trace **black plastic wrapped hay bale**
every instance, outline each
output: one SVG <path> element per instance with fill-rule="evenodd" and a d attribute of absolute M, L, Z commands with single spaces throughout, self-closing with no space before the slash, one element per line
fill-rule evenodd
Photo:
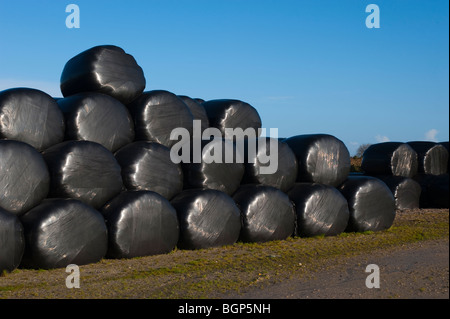
<path fill-rule="evenodd" d="M 107 229 L 102 215 L 92 207 L 74 199 L 46 199 L 42 203 L 26 213 L 21 218 L 25 235 L 25 250 L 20 268 L 48 269 L 65 267 L 70 264 L 83 265 L 100 261 L 106 254 L 108 243 Z"/>
<path fill-rule="evenodd" d="M 168 147 L 172 146 L 178 141 L 170 139 L 172 131 L 177 128 L 183 128 L 187 130 L 191 137 L 193 128 L 193 116 L 187 105 L 178 97 L 174 94 L 170 92 L 162 90 L 154 90 L 152 91 L 144 92 L 141 96 L 128 106 L 133 118 L 135 126 L 135 140 L 141 140 L 154 141 Z"/>
<path fill-rule="evenodd" d="M 253 140 L 247 139 L 245 142 L 243 155 L 245 164 L 245 171 L 241 184 L 261 184 L 271 186 L 279 189 L 285 193 L 292 188 L 296 180 L 298 172 L 298 166 L 296 156 L 287 144 L 275 138 L 265 137 L 261 137 Z M 276 167 L 275 171 L 272 170 Z"/>
<path fill-rule="evenodd" d="M 223 139 L 216 138 L 211 140 L 196 141 L 200 144 L 201 155 L 197 153 L 198 161 L 195 159 L 194 148 L 195 139 L 192 144 L 191 158 L 187 164 L 184 160 L 182 165 L 184 180 L 184 189 L 201 188 L 214 189 L 224 192 L 230 196 L 239 188 L 245 169 L 244 164 L 236 162 L 236 153 L 235 146 L 231 141 Z M 230 158 L 227 160 L 227 154 L 230 154 Z"/>
<path fill-rule="evenodd" d="M 216 100 L 212 100 L 206 101 L 202 104 L 204 107 L 209 120 L 209 125 L 219 129 L 225 138 L 226 133 L 225 128 L 233 129 L 240 128 L 244 130 L 249 128 L 253 129 L 257 136 L 259 136 L 259 130 L 262 125 L 261 119 L 256 109 L 248 103 L 239 100 L 227 99 L 220 99 Z"/>
<path fill-rule="evenodd" d="M 170 153 L 170 149 L 156 142 L 138 141 L 125 146 L 114 154 L 122 170 L 121 169 L 124 186 L 129 190 L 145 190 L 157 192 L 169 200 L 179 193 L 183 188 L 183 172 L 180 164 L 176 164 L 171 161 Z"/>
<path fill-rule="evenodd" d="M 19 216 L 40 203 L 48 195 L 50 182 L 50 176 L 45 162 L 41 154 L 31 146 L 23 142 L 10 140 L 0 140 L 0 207 Z"/>
<path fill-rule="evenodd" d="M 349 151 L 343 142 L 332 135 L 324 134 L 310 134 L 308 135 L 300 135 L 291 137 L 284 140 L 290 147 L 296 156 L 298 163 L 298 171 L 297 182 L 308 182 L 325 184 L 337 187 L 345 180 L 349 173 L 351 167 Z"/>
<path fill-rule="evenodd" d="M 98 209 L 122 190 L 123 184 L 121 174 L 121 168 L 112 153 L 100 144 L 88 141 L 66 141 L 50 148 L 43 152 L 43 156 L 49 169 L 50 175 L 50 188 L 49 197 L 56 197 L 77 199 Z"/>
<path fill-rule="evenodd" d="M 109 242 L 106 257 L 111 258 L 129 258 L 167 253 L 173 250 L 178 242 L 179 232 L 177 213 L 169 201 L 157 193 L 149 191 L 127 191 L 121 193 L 110 201 L 102 208 L 101 212 L 104 216 L 108 231 Z"/>
<path fill-rule="evenodd" d="M 129 55 L 122 49 L 116 46 L 110 45 L 103 45 L 94 47 L 82 52 L 69 60 L 66 64 L 63 70 L 60 81 L 61 91 L 64 97 L 83 92 L 97 92 L 107 94 L 117 99 L 123 103 L 128 104 L 139 96 L 145 88 L 146 82 L 142 68 L 137 63 L 133 56 Z"/>
<path fill-rule="evenodd" d="M 0 274 L 4 271 L 10 272 L 17 268 L 21 262 L 25 247 L 24 233 L 22 224 L 17 216 L 0 208 Z"/>
<path fill-rule="evenodd" d="M 207 189 L 194 189 L 192 190 L 186 190 L 177 195 L 171 202 L 177 213 L 180 230 L 180 235 L 177 246 L 181 249 L 200 249 L 234 244 L 238 240 L 241 228 L 241 222 L 239 209 L 232 198 L 226 194 L 220 191 Z"/>
<path fill-rule="evenodd" d="M 369 175 L 389 175 L 406 177 L 410 178 L 417 174 L 418 168 L 418 157 L 416 151 L 411 146 L 406 143 L 398 142 L 387 142 L 370 145 L 363 154 L 361 167 L 364 172 Z"/>
<path fill-rule="evenodd" d="M 201 129 L 202 133 L 205 129 L 209 128 L 209 120 L 207 114 L 203 105 L 201 103 L 203 102 L 198 102 L 198 101 L 187 96 L 179 95 L 178 97 L 187 105 L 193 116 L 194 121 L 195 120 L 200 120 L 201 122 Z"/>
<path fill-rule="evenodd" d="M 448 165 L 448 160 L 449 154 L 446 148 L 442 145 L 434 142 L 420 141 L 413 141 L 407 143 L 418 153 L 418 173 L 423 174 L 438 175 L 447 173 Z"/>
<path fill-rule="evenodd" d="M 126 106 L 116 99 L 108 95 L 97 93 L 88 92 L 86 93 L 81 93 L 62 99 L 57 102 L 64 115 L 66 123 L 65 140 L 85 140 L 99 143 L 109 150 L 113 152 L 130 143 L 134 140 L 134 126 L 133 121 Z"/>
<path fill-rule="evenodd" d="M 280 190 L 270 186 L 249 184 L 241 186 L 233 195 L 234 199 L 241 211 L 242 225 L 239 240 L 245 242 L 263 242 L 275 240 L 284 240 L 293 234 L 295 226 L 295 214 L 294 207 L 288 196 Z"/>
<path fill-rule="evenodd" d="M 348 226 L 346 230 L 352 232 L 378 231 L 387 229 L 391 227 L 394 221 L 396 213 L 395 208 L 395 200 L 391 191 L 384 182 L 377 178 L 369 176 L 349 176 L 347 180 L 338 188 L 348 201 L 350 216 Z"/>
<path fill-rule="evenodd" d="M 381 179 L 389 188 L 394 196 L 396 209 L 402 210 L 405 209 L 411 209 L 420 208 L 420 204 L 421 188 L 420 184 L 411 178 L 399 176 L 383 175 L 385 176 L 377 176 L 377 178 Z"/>
<path fill-rule="evenodd" d="M 305 237 L 316 236 L 320 235 L 331 236 L 337 235 L 344 231 L 347 227 L 349 219 L 349 210 L 347 201 L 341 193 L 335 188 L 331 186 L 317 183 L 296 183 L 292 189 L 288 193 L 289 198 L 293 201 L 296 212 L 296 222 L 297 226 L 294 234 L 298 236 Z"/>
<path fill-rule="evenodd" d="M 450 194 L 449 187 L 449 174 L 434 175 L 428 174 L 417 174 L 414 178 L 420 185 L 422 189 L 420 200 L 420 208 L 449 208 L 449 198 Z"/>
<path fill-rule="evenodd" d="M 50 95 L 39 90 L 28 88 L 13 88 L 0 92 L 0 138 L 22 141 L 34 147 L 39 151 L 43 151 L 47 148 L 63 141 L 64 137 L 65 124 L 63 115 L 56 102 Z"/>

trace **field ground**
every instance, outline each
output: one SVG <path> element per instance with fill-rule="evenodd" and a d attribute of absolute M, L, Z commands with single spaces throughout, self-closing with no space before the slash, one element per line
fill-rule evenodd
<path fill-rule="evenodd" d="M 414 298 L 449 298 L 449 209 L 424 209 L 416 210 L 398 211 L 394 224 L 390 229 L 381 232 L 347 233 L 332 237 L 292 238 L 286 240 L 250 244 L 238 243 L 230 246 L 192 251 L 175 250 L 169 254 L 120 260 L 104 259 L 94 264 L 80 266 L 80 288 L 67 289 L 66 278 L 69 274 L 64 269 L 42 270 L 19 269 L 0 276 L 0 299 L 126 299 L 195 299 L 200 298 L 215 299 L 240 298 L 251 299 L 255 298 L 270 299 L 286 298 L 301 299 L 311 298 L 328 299 L 353 298 L 357 299 L 370 298 L 384 299 L 391 298 L 407 299 Z M 365 272 L 367 264 L 378 264 L 380 272 L 380 288 L 367 289 L 365 282 L 370 273 Z"/>

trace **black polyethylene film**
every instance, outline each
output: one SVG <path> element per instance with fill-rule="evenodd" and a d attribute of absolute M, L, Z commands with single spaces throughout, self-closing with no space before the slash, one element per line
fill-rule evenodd
<path fill-rule="evenodd" d="M 48 195 L 50 184 L 50 176 L 45 162 L 41 154 L 30 145 L 23 142 L 11 140 L 0 140 L 0 207 L 16 215 L 20 215 L 37 205 Z"/>
<path fill-rule="evenodd" d="M 442 145 L 434 142 L 420 141 L 413 141 L 407 143 L 418 153 L 418 173 L 422 174 L 439 175 L 447 173 L 448 169 L 448 163 L 449 153 L 446 148 Z"/>
<path fill-rule="evenodd" d="M 63 141 L 65 129 L 64 117 L 55 100 L 49 95 L 39 90 L 28 88 L 13 88 L 0 92 L 0 138 L 22 141 L 41 151 Z"/>
<path fill-rule="evenodd" d="M 106 202 L 119 193 L 122 189 L 123 185 L 120 166 L 111 152 L 101 145 L 97 143 L 88 141 L 66 141 L 50 148 L 43 152 L 43 156 L 47 164 L 50 174 L 50 188 L 49 197 L 56 197 L 77 199 L 98 209 L 102 207 Z"/>
<path fill-rule="evenodd" d="M 109 150 L 113 152 L 130 143 L 134 140 L 134 128 L 133 121 L 126 106 L 116 99 L 108 95 L 88 92 L 90 93 L 81 93 L 62 99 L 57 102 L 64 115 L 66 123 L 65 140 L 85 140 L 99 143 Z"/>
<path fill-rule="evenodd" d="M 276 138 L 264 137 L 253 139 L 246 139 L 243 153 L 245 165 L 245 171 L 242 184 L 261 184 L 271 186 L 279 189 L 284 192 L 286 192 L 291 189 L 296 181 L 298 170 L 297 158 L 289 146 Z M 276 169 L 272 172 L 269 172 L 271 165 Z M 276 149 L 271 148 L 276 144 Z M 251 145 L 251 140 L 255 146 Z"/>
<path fill-rule="evenodd" d="M 170 149 L 156 142 L 139 141 L 126 145 L 114 154 L 120 166 L 124 185 L 129 190 L 145 190 L 157 192 L 169 200 L 179 193 L 183 188 L 183 172 L 180 164 L 175 164 L 170 157 Z"/>
<path fill-rule="evenodd" d="M 200 249 L 234 244 L 239 238 L 241 227 L 240 211 L 233 199 L 229 196 L 221 191 L 206 189 L 195 189 L 191 190 L 185 190 L 176 196 L 171 202 L 177 212 L 180 230 L 180 237 L 177 246 L 181 249 Z"/>
<path fill-rule="evenodd" d="M 417 174 L 414 178 L 420 185 L 422 189 L 420 200 L 420 208 L 449 208 L 449 174 L 434 175 L 428 174 Z"/>
<path fill-rule="evenodd" d="M 106 257 L 111 258 L 129 258 L 167 253 L 173 250 L 178 242 L 179 232 L 178 221 L 176 211 L 167 199 L 157 193 L 149 191 L 125 191 L 120 194 L 107 203 L 102 209 L 101 212 L 104 216 L 108 231 L 109 242 Z"/>
<path fill-rule="evenodd" d="M 364 151 L 361 166 L 362 170 L 369 175 L 389 175 L 406 177 L 410 178 L 417 174 L 418 168 L 418 157 L 416 151 L 411 146 L 406 143 L 398 142 L 386 142 L 371 145 Z"/>
<path fill-rule="evenodd" d="M 201 122 L 201 127 L 202 133 L 205 129 L 209 128 L 209 120 L 205 109 L 203 105 L 198 101 L 187 96 L 179 95 L 178 97 L 187 105 L 193 116 L 194 121 L 195 120 L 200 120 Z"/>
<path fill-rule="evenodd" d="M 213 100 L 206 101 L 202 104 L 204 107 L 208 117 L 210 126 L 217 128 L 221 131 L 223 138 L 226 134 L 225 128 L 233 129 L 240 128 L 244 130 L 249 128 L 254 129 L 257 137 L 259 136 L 259 130 L 262 126 L 262 121 L 256 109 L 248 103 L 239 100 L 227 99 L 219 99 Z"/>
<path fill-rule="evenodd" d="M 135 140 L 141 140 L 154 141 L 169 147 L 173 146 L 178 140 L 175 138 L 171 140 L 171 134 L 174 129 L 179 128 L 183 128 L 192 136 L 194 117 L 186 104 L 179 97 L 172 93 L 164 90 L 152 90 L 144 93 L 132 103 L 127 105 L 133 118 L 135 126 Z"/>
<path fill-rule="evenodd" d="M 335 188 L 331 186 L 317 183 L 296 183 L 292 189 L 288 192 L 289 198 L 294 202 L 296 213 L 296 221 L 297 227 L 295 231 L 295 235 L 305 237 L 322 235 L 329 236 L 337 235 L 346 230 L 349 219 L 349 210 L 347 201 L 343 195 Z"/>
<path fill-rule="evenodd" d="M 236 151 L 235 146 L 231 141 L 217 138 L 206 141 L 199 141 L 201 152 L 200 163 L 196 163 L 194 158 L 193 149 L 191 149 L 191 156 L 190 163 L 183 163 L 182 166 L 184 178 L 184 189 L 203 188 L 219 190 L 231 195 L 237 190 L 240 185 L 245 169 L 244 164 L 236 161 Z M 231 163 L 227 163 L 227 154 L 231 154 L 230 159 Z"/>
<path fill-rule="evenodd" d="M 92 207 L 74 199 L 46 199 L 42 203 L 20 217 L 24 228 L 25 238 L 25 250 L 20 268 L 47 269 L 66 267 L 71 264 L 81 265 L 98 262 L 106 255 L 108 240 L 107 229 L 102 215 Z"/>
<path fill-rule="evenodd" d="M 4 271 L 11 272 L 19 266 L 24 252 L 25 246 L 24 233 L 22 224 L 17 216 L 0 208 L 0 274 Z"/>
<path fill-rule="evenodd" d="M 80 53 L 68 61 L 65 66 L 61 75 L 60 83 L 61 91 L 64 97 L 84 92 L 97 92 L 107 94 L 121 101 L 122 103 L 127 104 L 131 102 L 141 94 L 145 88 L 146 82 L 142 68 L 137 63 L 133 56 L 129 55 L 122 49 L 116 46 L 108 45 L 103 45 L 94 47 Z"/>
<path fill-rule="evenodd" d="M 419 208 L 420 206 L 421 187 L 420 184 L 411 178 L 399 176 L 383 175 L 385 176 L 377 176 L 377 178 L 381 179 L 389 188 L 394 196 L 396 209 L 402 210 L 405 209 L 412 209 Z"/>
<path fill-rule="evenodd" d="M 391 191 L 384 182 L 377 178 L 369 176 L 349 176 L 347 180 L 338 188 L 348 201 L 350 216 L 347 231 L 357 232 L 385 230 L 391 227 L 394 221 L 396 213 L 395 208 L 395 200 Z"/>
<path fill-rule="evenodd" d="M 294 234 L 295 222 L 295 216 L 294 207 L 288 196 L 279 189 L 270 186 L 249 184 L 241 186 L 233 195 L 233 198 L 237 204 L 241 212 L 242 224 L 239 240 L 245 242 L 263 242 L 275 240 L 283 240 Z"/>
<path fill-rule="evenodd" d="M 296 156 L 298 163 L 298 171 L 297 182 L 309 182 L 325 184 L 337 187 L 345 180 L 349 173 L 351 165 L 349 151 L 342 141 L 331 135 L 325 134 L 310 134 L 308 135 L 299 135 L 288 138 L 284 140 L 290 147 Z"/>

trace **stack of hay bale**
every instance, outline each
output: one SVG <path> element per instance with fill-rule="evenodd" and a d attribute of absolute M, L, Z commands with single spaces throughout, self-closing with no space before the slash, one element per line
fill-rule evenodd
<path fill-rule="evenodd" d="M 54 98 L 38 90 L 27 88 L 14 88 L 0 92 L 0 210 L 0 271 L 11 271 L 16 268 L 56 268 L 74 264 L 80 265 L 97 262 L 103 258 L 129 258 L 167 253 L 177 247 L 181 249 L 199 249 L 233 244 L 238 241 L 257 242 L 286 239 L 290 236 L 336 235 L 344 231 L 382 230 L 391 227 L 395 217 L 394 197 L 382 179 L 366 176 L 349 176 L 350 160 L 348 150 L 338 138 L 325 134 L 298 135 L 285 139 L 255 136 L 244 140 L 243 161 L 225 162 L 228 150 L 237 155 L 237 140 L 224 138 L 227 129 L 260 129 L 263 124 L 254 106 L 239 100 L 227 99 L 206 101 L 161 90 L 144 91 L 146 83 L 143 71 L 133 57 L 120 48 L 108 45 L 94 47 L 79 54 L 68 61 L 61 75 L 61 91 L 64 98 Z M 183 139 L 171 133 L 180 128 L 190 136 L 190 146 L 181 150 L 191 153 L 180 162 L 173 161 L 173 148 Z M 195 120 L 201 120 L 201 131 L 214 136 L 194 143 Z M 279 165 L 276 170 L 267 174 L 262 173 L 269 165 L 267 155 Z M 256 146 L 256 152 L 249 152 L 251 146 Z"/>

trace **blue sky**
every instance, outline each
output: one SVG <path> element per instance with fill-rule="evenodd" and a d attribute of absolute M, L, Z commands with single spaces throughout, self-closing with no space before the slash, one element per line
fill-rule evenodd
<path fill-rule="evenodd" d="M 353 155 L 360 144 L 387 141 L 435 140 L 449 141 L 449 2 L 445 0 L 392 0 L 388 1 L 368 0 L 297 0 L 293 1 L 245 0 L 164 0 L 92 1 L 72 0 L 10 1 L 0 0 L 0 90 L 21 86 L 38 88 L 54 96 L 60 96 L 59 81 L 62 70 L 67 60 L 90 47 L 102 44 L 115 44 L 133 55 L 144 71 L 147 81 L 146 90 L 163 89 L 177 94 L 206 99 L 231 98 L 246 101 L 258 110 L 265 128 L 278 128 L 279 136 L 287 137 L 300 134 L 328 133 L 342 140 Z M 65 8 L 70 2 L 80 7 L 80 29 L 68 29 L 65 24 L 66 16 Z M 366 5 L 377 4 L 380 9 L 380 29 L 366 28 Z"/>

